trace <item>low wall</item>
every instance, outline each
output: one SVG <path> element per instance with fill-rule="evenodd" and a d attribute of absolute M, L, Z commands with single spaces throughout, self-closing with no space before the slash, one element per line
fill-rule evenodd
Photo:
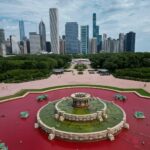
<path fill-rule="evenodd" d="M 63 116 L 65 118 L 63 119 L 74 121 L 91 121 L 97 119 L 99 117 L 101 117 L 105 119 L 103 116 L 105 113 L 106 115 L 107 106 L 103 101 L 98 98 L 94 98 L 97 99 L 104 105 L 104 106 L 102 110 L 98 111 L 95 113 L 87 114 L 83 115 L 79 115 L 67 113 L 58 108 L 58 106 L 62 101 L 67 100 L 69 99 L 65 98 L 67 99 L 64 98 L 63 99 L 56 103 L 55 108 L 57 112 L 57 113 L 59 116 Z"/>
<path fill-rule="evenodd" d="M 122 121 L 115 126 L 111 128 L 107 128 L 106 130 L 96 132 L 84 133 L 79 133 L 69 132 L 58 130 L 53 127 L 50 127 L 43 123 L 41 119 L 40 118 L 40 112 L 45 106 L 40 109 L 37 114 L 37 122 L 40 128 L 41 128 L 47 133 L 50 135 L 53 135 L 53 138 L 51 140 L 56 137 L 59 138 L 67 140 L 80 141 L 91 141 L 100 140 L 109 139 L 111 140 L 109 136 L 110 134 L 114 137 L 117 134 L 125 127 L 126 119 L 126 115 L 123 109 L 117 105 L 117 107 L 118 107 L 122 110 L 123 114 L 123 117 Z M 115 103 L 114 105 L 116 105 Z"/>

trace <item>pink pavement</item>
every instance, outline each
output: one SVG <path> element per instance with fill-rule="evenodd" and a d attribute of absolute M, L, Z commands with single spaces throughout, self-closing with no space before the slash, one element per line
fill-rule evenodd
<path fill-rule="evenodd" d="M 124 109 L 127 115 L 127 121 L 130 126 L 129 130 L 124 129 L 120 134 L 116 136 L 116 140 L 112 142 L 108 140 L 104 141 L 90 142 L 86 143 L 82 143 L 68 142 L 56 139 L 52 141 L 48 141 L 48 135 L 44 133 L 39 129 L 34 129 L 34 124 L 36 121 L 36 114 L 39 109 L 49 101 L 53 101 L 60 98 L 67 96 L 74 92 L 87 92 L 94 96 L 99 97 L 105 100 L 111 101 L 115 100 L 113 98 L 115 92 L 111 91 L 98 89 L 94 88 L 71 88 L 67 89 L 64 89 L 47 92 L 48 96 L 49 96 L 48 101 L 38 102 L 36 101 L 36 97 L 41 94 L 30 94 L 23 98 L 15 99 L 17 100 L 5 102 L 0 104 L 0 140 L 4 142 L 8 145 L 9 150 L 88 150 L 120 150 L 150 150 L 150 108 L 149 110 L 150 103 L 150 99 L 142 98 L 133 93 L 123 93 L 127 98 L 127 102 L 114 101 Z M 143 111 L 146 117 L 145 119 L 140 120 L 134 119 L 133 115 L 135 111 Z M 30 115 L 28 119 L 24 120 L 19 118 L 19 113 L 22 111 L 29 111 Z M 56 80 L 56 77 L 52 76 L 52 78 Z M 39 81 L 35 83 L 43 83 Z M 34 89 L 35 87 L 33 85 L 31 84 Z M 80 76 L 82 77 L 79 77 L 80 79 L 84 76 Z M 44 86 L 43 84 L 38 86 Z M 55 82 L 58 83 L 58 81 Z"/>
<path fill-rule="evenodd" d="M 145 82 L 134 81 L 130 80 L 119 79 L 112 76 L 113 75 L 107 76 L 101 76 L 98 74 L 90 74 L 86 71 L 85 70 L 83 75 L 78 75 L 76 71 L 74 76 L 71 72 L 66 72 L 62 75 L 53 75 L 50 77 L 46 79 L 33 81 L 29 82 L 20 83 L 8 84 L 0 83 L 0 97 L 14 94 L 22 89 L 38 89 L 55 86 L 61 85 L 78 84 L 88 84 L 101 85 L 112 86 L 122 88 L 140 88 L 144 89 L 149 92 L 150 92 L 150 82 L 145 84 L 147 85 L 145 86 L 144 87 Z"/>

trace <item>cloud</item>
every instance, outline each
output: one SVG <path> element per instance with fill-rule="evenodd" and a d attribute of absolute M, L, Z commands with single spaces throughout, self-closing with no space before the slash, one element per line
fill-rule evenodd
<path fill-rule="evenodd" d="M 18 21 L 22 18 L 25 22 L 25 29 L 27 37 L 29 32 L 34 31 L 38 32 L 38 25 L 41 19 L 45 22 L 46 26 L 47 36 L 48 41 L 49 39 L 49 8 L 57 7 L 59 9 L 60 31 L 61 35 L 65 33 L 65 23 L 70 21 L 74 21 L 78 22 L 79 26 L 82 25 L 86 25 L 86 24 L 90 25 L 90 35 L 92 35 L 92 13 L 95 12 L 97 13 L 97 23 L 100 27 L 100 34 L 106 33 L 110 36 L 114 38 L 118 38 L 118 33 L 122 32 L 126 33 L 132 30 L 136 32 L 137 36 L 136 47 L 137 51 L 141 51 L 146 49 L 147 51 L 150 50 L 150 45 L 148 37 L 150 37 L 150 20 L 149 22 L 150 14 L 150 0 L 41 0 L 0 0 L 0 28 L 4 28 L 8 37 L 11 34 L 15 34 L 19 37 Z"/>

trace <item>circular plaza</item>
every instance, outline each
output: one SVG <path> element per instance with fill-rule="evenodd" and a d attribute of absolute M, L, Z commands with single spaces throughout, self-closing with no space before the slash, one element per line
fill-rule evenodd
<path fill-rule="evenodd" d="M 30 92 L 21 97 L 15 98 L 11 101 L 1 102 L 0 107 L 0 119 L 1 123 L 0 125 L 1 141 L 7 145 L 9 149 L 19 149 L 23 150 L 30 149 L 40 149 L 44 150 L 53 149 L 59 150 L 72 149 L 91 149 L 98 150 L 100 147 L 105 150 L 111 149 L 118 150 L 122 147 L 122 149 L 133 149 L 131 150 L 141 149 L 148 150 L 150 146 L 149 137 L 150 134 L 149 127 L 150 116 L 149 109 L 150 102 L 148 97 L 146 98 L 139 96 L 133 92 L 126 92 L 116 91 L 109 89 L 105 89 L 99 88 L 95 86 L 69 86 L 67 87 L 56 87 L 49 90 L 38 92 Z M 53 105 L 54 114 L 52 114 L 49 108 L 49 104 L 56 104 L 61 101 L 60 105 L 58 105 L 58 109 L 72 115 L 76 115 L 78 111 L 74 113 L 71 109 L 64 110 L 64 106 L 70 104 L 62 102 L 63 98 L 68 98 L 74 93 L 87 93 L 96 99 L 89 102 L 93 102 L 97 99 L 103 100 L 107 105 L 107 112 L 108 118 L 102 121 L 96 120 L 86 122 L 84 121 L 74 121 L 74 119 L 61 121 L 56 119 L 57 125 L 53 126 L 53 128 L 56 134 L 54 138 L 52 138 L 51 132 L 45 132 L 45 130 L 40 127 L 40 123 L 37 129 L 35 127 L 35 123 L 37 123 L 37 117 L 38 112 L 44 108 L 48 110 L 47 114 L 51 114 L 54 120 L 57 115 L 56 106 L 57 105 Z M 129 130 L 123 128 L 119 134 L 114 134 L 115 140 L 111 142 L 108 136 L 107 132 L 107 139 L 100 141 L 100 139 L 93 139 L 101 136 L 95 136 L 87 138 L 88 136 L 84 139 L 89 142 L 81 142 L 84 138 L 84 134 L 89 134 L 89 132 L 97 132 L 97 125 L 110 121 L 107 119 L 112 118 L 119 123 L 123 120 L 123 114 L 120 119 L 120 121 L 118 116 L 114 117 L 110 115 L 112 111 L 109 111 L 109 105 L 118 106 L 119 110 L 124 110 L 126 117 L 126 121 L 131 126 Z M 73 134 L 71 136 L 61 134 L 62 138 L 58 136 L 57 130 L 63 131 L 61 129 L 62 127 L 64 132 L 69 131 L 74 133 L 82 132 L 82 136 L 79 137 L 74 140 Z M 141 120 L 135 118 L 133 114 L 137 111 L 141 111 L 145 113 L 146 118 Z M 72 126 L 76 126 L 71 124 L 66 127 L 66 128 L 61 125 L 66 122 L 76 122 L 80 127 L 77 132 L 76 129 L 72 130 Z M 118 92 L 123 95 L 127 97 L 127 99 L 125 102 L 114 99 L 114 95 Z M 28 111 L 30 115 L 27 119 L 21 119 L 19 115 L 21 111 Z M 48 99 L 40 102 L 35 99 L 44 92 L 48 97 Z M 94 128 L 92 128 L 86 123 L 96 122 L 98 124 L 94 124 Z M 104 105 L 100 102 L 99 105 L 100 109 L 104 109 Z M 113 126 L 109 125 L 104 127 L 108 129 L 116 125 L 114 123 Z M 90 113 L 95 112 L 96 106 L 94 110 L 93 108 Z M 84 115 L 89 114 L 89 112 L 86 111 Z M 50 119 L 49 116 L 46 120 Z M 85 133 L 83 134 L 83 129 Z M 72 102 L 70 106 L 71 108 Z M 87 109 L 86 107 L 83 109 Z M 88 129 L 88 131 L 84 130 Z M 88 126 L 85 128 L 83 127 Z M 67 139 L 70 138 L 71 140 Z"/>

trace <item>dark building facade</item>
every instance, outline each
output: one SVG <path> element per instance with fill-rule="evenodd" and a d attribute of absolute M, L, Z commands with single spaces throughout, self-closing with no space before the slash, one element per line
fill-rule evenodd
<path fill-rule="evenodd" d="M 99 26 L 97 26 L 96 21 L 96 13 L 93 13 L 93 37 L 97 39 L 97 51 L 98 53 L 101 49 L 102 51 L 102 35 L 99 35 Z"/>
<path fill-rule="evenodd" d="M 5 41 L 5 34 L 4 29 L 0 29 L 0 44 L 4 43 Z"/>
<path fill-rule="evenodd" d="M 126 34 L 125 39 L 125 44 L 124 42 L 125 47 L 125 51 L 128 52 L 135 52 L 135 43 L 136 33 L 132 32 L 130 32 Z"/>
<path fill-rule="evenodd" d="M 98 35 L 98 37 L 97 42 L 98 40 L 97 50 L 99 53 L 102 49 L 102 35 Z"/>
<path fill-rule="evenodd" d="M 41 49 L 44 51 L 46 51 L 46 30 L 45 25 L 43 21 L 41 21 L 39 25 L 39 32 L 41 40 Z"/>
<path fill-rule="evenodd" d="M 97 38 L 99 34 L 99 26 L 96 25 L 96 13 L 93 13 L 93 37 L 96 37 Z"/>
<path fill-rule="evenodd" d="M 29 40 L 25 41 L 27 42 L 27 53 L 30 54 L 30 41 Z"/>
<path fill-rule="evenodd" d="M 47 52 L 51 52 L 51 43 L 47 41 L 46 44 L 46 50 Z"/>

